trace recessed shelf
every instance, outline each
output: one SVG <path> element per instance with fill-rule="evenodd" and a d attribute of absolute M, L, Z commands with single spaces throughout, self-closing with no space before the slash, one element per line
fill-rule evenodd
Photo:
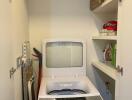
<path fill-rule="evenodd" d="M 117 36 L 93 36 L 92 39 L 95 40 L 117 40 Z"/>
<path fill-rule="evenodd" d="M 118 0 L 105 0 L 100 6 L 93 10 L 93 12 L 97 12 L 102 13 L 100 12 L 104 13 L 108 13 L 117 12 L 118 10 Z"/>
<path fill-rule="evenodd" d="M 92 65 L 96 68 L 103 72 L 110 77 L 115 80 L 117 79 L 118 71 L 117 73 L 116 69 L 112 68 L 112 67 L 101 62 L 92 62 Z"/>

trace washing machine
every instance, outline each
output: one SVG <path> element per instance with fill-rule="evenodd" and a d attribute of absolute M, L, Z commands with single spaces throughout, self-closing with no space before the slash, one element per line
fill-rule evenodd
<path fill-rule="evenodd" d="M 42 43 L 43 64 L 43 68 L 42 73 L 43 73 L 42 78 L 38 99 L 39 100 L 102 100 L 102 98 L 99 92 L 91 82 L 87 76 L 86 75 L 86 42 L 82 40 L 78 39 L 47 39 L 49 40 L 44 40 Z"/>

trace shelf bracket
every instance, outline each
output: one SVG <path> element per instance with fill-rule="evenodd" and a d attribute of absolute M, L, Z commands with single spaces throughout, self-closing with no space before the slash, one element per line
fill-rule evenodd
<path fill-rule="evenodd" d="M 119 74 L 120 72 L 122 77 L 123 75 L 123 67 L 121 67 L 118 65 L 116 69 Z"/>
<path fill-rule="evenodd" d="M 9 72 L 10 76 L 10 80 L 14 74 L 16 71 L 17 70 L 13 67 L 12 67 Z"/>

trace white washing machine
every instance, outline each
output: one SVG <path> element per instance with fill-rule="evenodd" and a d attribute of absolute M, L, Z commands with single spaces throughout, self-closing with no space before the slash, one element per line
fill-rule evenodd
<path fill-rule="evenodd" d="M 69 100 L 67 99 L 66 98 L 84 98 L 87 100 L 102 100 L 102 98 L 100 94 L 93 84 L 90 81 L 86 75 L 86 44 L 84 41 L 75 39 L 48 39 L 50 40 L 43 41 L 42 45 L 43 61 L 43 72 L 41 84 L 39 93 L 38 100 L 57 100 L 57 98 L 61 98 L 63 100 L 64 97 L 65 99 L 65 100 Z M 71 100 L 73 99 L 68 99 Z"/>

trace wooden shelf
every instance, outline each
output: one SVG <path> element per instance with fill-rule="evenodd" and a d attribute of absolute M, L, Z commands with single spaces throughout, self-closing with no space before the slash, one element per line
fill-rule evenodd
<path fill-rule="evenodd" d="M 112 67 L 105 64 L 101 62 L 93 62 L 92 64 L 93 66 L 101 71 L 110 77 L 115 80 L 117 79 L 118 72 L 113 68 Z"/>
<path fill-rule="evenodd" d="M 102 5 L 93 10 L 93 12 L 97 12 L 102 13 L 100 12 L 104 13 L 107 13 L 118 12 L 118 0 L 105 0 Z"/>
<path fill-rule="evenodd" d="M 117 40 L 117 36 L 93 36 L 92 39 L 95 40 Z"/>

